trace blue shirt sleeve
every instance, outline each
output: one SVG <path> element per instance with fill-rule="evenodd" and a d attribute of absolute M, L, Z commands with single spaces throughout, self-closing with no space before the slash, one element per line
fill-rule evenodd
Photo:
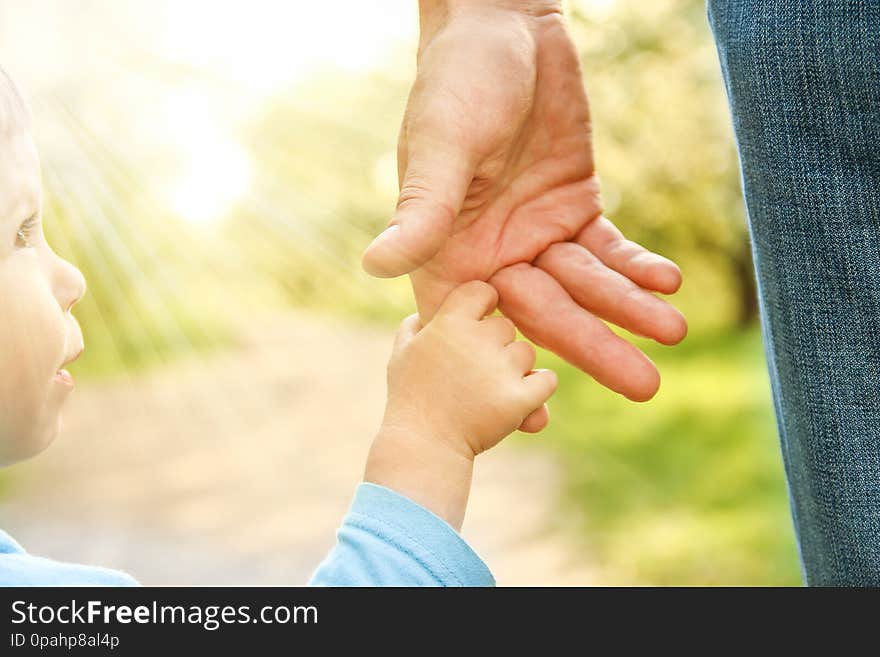
<path fill-rule="evenodd" d="M 457 532 L 447 523 L 423 507 L 385 487 L 363 482 L 357 489 L 354 500 L 338 532 L 336 545 L 314 574 L 310 582 L 312 586 L 495 586 L 495 581 L 489 569 Z"/>
<path fill-rule="evenodd" d="M 312 577 L 310 584 L 317 586 L 495 586 L 494 578 L 484 563 L 452 527 L 428 510 L 387 488 L 363 482 L 358 488 L 353 503 L 337 534 L 337 544 Z M 29 555 L 6 532 L 0 531 L 0 586 L 137 586 L 137 581 L 124 573 L 104 568 L 64 563 Z"/>
<path fill-rule="evenodd" d="M 5 532 L 0 531 L 0 586 L 138 586 L 137 581 L 123 573 L 106 568 L 64 563 L 30 555 Z"/>

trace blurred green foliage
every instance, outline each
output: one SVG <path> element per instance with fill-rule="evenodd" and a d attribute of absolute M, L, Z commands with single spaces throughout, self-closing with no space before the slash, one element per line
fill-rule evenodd
<path fill-rule="evenodd" d="M 397 184 L 396 163 L 396 138 L 411 78 L 377 73 L 367 78 L 332 73 L 308 82 L 276 101 L 251 128 L 247 144 L 255 160 L 254 202 L 241 209 L 225 226 L 233 241 L 249 252 L 252 263 L 281 286 L 291 304 L 350 314 L 355 317 L 393 322 L 414 311 L 408 280 L 378 281 L 367 276 L 360 267 L 360 255 L 367 244 L 386 224 L 395 205 Z"/>
<path fill-rule="evenodd" d="M 713 42 L 706 22 L 704 0 L 657 0 L 649 3 L 631 1 L 617 2 L 617 11 L 600 21 L 573 6 L 571 25 L 582 54 L 582 63 L 592 106 L 598 163 L 608 213 L 628 236 L 678 261 L 687 274 L 687 285 L 677 299 L 696 328 L 721 328 L 735 323 L 745 327 L 757 318 L 753 276 L 730 121 Z"/>
<path fill-rule="evenodd" d="M 800 576 L 759 331 L 754 280 L 730 120 L 703 0 L 659 0 L 655 2 L 618 1 L 616 11 L 603 17 L 590 16 L 588 3 L 572 3 L 572 30 L 579 46 L 593 114 L 597 156 L 608 213 L 627 236 L 679 262 L 686 281 L 674 301 L 689 318 L 690 334 L 684 344 L 672 349 L 639 341 L 662 370 L 662 390 L 651 404 L 635 405 L 605 390 L 554 357 L 545 356 L 545 363 L 560 372 L 560 388 L 552 403 L 553 424 L 541 440 L 559 452 L 568 476 L 568 505 L 580 516 L 584 547 L 595 555 L 606 583 L 697 584 L 798 584 Z"/>
<path fill-rule="evenodd" d="M 604 584 L 702 585 L 713 584 L 797 585 L 800 578 L 781 464 L 758 330 L 695 337 L 677 351 L 644 345 L 664 374 L 664 384 L 654 403 L 636 405 L 606 391 L 557 358 L 545 355 L 541 360 L 560 374 L 559 390 L 551 403 L 551 427 L 538 440 L 558 454 L 567 474 L 568 518 L 578 517 L 584 549 L 600 564 Z"/>

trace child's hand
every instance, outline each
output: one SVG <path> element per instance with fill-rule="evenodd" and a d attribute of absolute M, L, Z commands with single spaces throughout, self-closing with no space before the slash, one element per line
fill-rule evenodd
<path fill-rule="evenodd" d="M 495 309 L 498 295 L 492 286 L 476 280 L 459 286 L 449 295 L 432 320 L 420 331 L 418 315 L 407 318 L 401 326 L 388 368 L 388 400 L 383 423 L 368 460 L 366 479 L 399 491 L 447 519 L 453 526 L 460 527 L 469 489 L 473 457 L 496 444 L 513 431 L 551 396 L 557 385 L 556 375 L 550 370 L 532 371 L 535 360 L 534 348 L 526 342 L 516 342 L 514 325 L 504 317 L 485 317 Z"/>
<path fill-rule="evenodd" d="M 485 317 L 495 309 L 498 297 L 493 287 L 479 280 L 461 285 L 451 292 L 433 319 L 421 331 L 417 314 L 407 318 L 401 326 L 388 368 L 388 399 L 384 424 L 413 431 L 443 442 L 470 458 L 492 447 L 515 430 L 531 412 L 541 407 L 554 391 L 557 383 L 555 374 L 548 370 L 532 372 L 535 362 L 535 350 L 529 343 L 515 340 L 517 331 L 508 319 L 499 316 Z"/>

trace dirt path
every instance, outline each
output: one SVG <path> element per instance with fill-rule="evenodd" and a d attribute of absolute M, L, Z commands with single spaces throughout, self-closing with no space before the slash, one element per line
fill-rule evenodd
<path fill-rule="evenodd" d="M 129 571 L 145 584 L 302 584 L 333 543 L 333 534 L 360 477 L 372 431 L 378 426 L 384 400 L 384 368 L 391 341 L 390 333 L 302 315 L 290 315 L 264 322 L 226 354 L 182 363 L 130 381 L 81 386 L 67 409 L 64 432 L 56 445 L 40 458 L 11 470 L 15 489 L 0 505 L 0 525 L 32 552 L 59 559 L 107 565 Z M 565 524 L 557 514 L 558 468 L 542 450 L 504 444 L 480 458 L 464 533 L 493 570 L 500 584 L 590 584 L 594 577 L 590 565 L 555 528 Z"/>

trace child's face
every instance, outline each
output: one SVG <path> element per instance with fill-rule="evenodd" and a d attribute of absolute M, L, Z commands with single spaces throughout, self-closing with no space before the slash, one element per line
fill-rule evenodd
<path fill-rule="evenodd" d="M 83 349 L 82 333 L 70 310 L 85 292 L 85 282 L 80 272 L 53 252 L 45 240 L 41 225 L 42 190 L 38 156 L 24 117 L 7 117 L 7 126 L 0 125 L 0 465 L 5 465 L 36 454 L 46 448 L 59 432 L 61 406 L 73 388 L 73 380 L 62 368 L 77 357 Z"/>

